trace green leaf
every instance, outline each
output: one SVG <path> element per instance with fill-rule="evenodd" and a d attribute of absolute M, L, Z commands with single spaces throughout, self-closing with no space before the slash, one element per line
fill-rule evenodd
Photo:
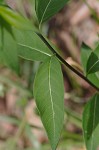
<path fill-rule="evenodd" d="M 97 56 L 99 59 L 99 43 L 98 45 L 95 49 L 94 52 Z"/>
<path fill-rule="evenodd" d="M 92 52 L 92 49 L 90 47 L 83 43 L 81 47 L 81 57 L 82 67 L 83 65 L 85 76 L 87 73 L 86 74 L 87 67 L 87 62 Z M 92 83 L 98 87 L 99 87 L 99 73 L 97 72 L 98 73 L 94 73 L 87 75 L 87 77 Z M 96 50 L 93 52 L 96 53 Z M 97 53 L 98 53 L 98 52 L 97 51 Z"/>
<path fill-rule="evenodd" d="M 62 130 L 64 115 L 64 93 L 63 78 L 60 64 L 56 57 L 53 56 L 50 58 L 41 65 L 36 75 L 35 81 L 34 84 L 34 96 L 36 101 L 37 107 L 39 111 L 41 119 L 45 128 L 49 139 L 51 144 L 52 150 L 55 150 L 59 140 L 61 131 Z"/>
<path fill-rule="evenodd" d="M 22 31 L 14 29 L 14 34 L 16 38 L 17 42 L 18 55 L 23 58 L 25 59 L 35 61 L 33 60 L 38 61 L 43 61 L 48 58 L 52 55 L 52 53 L 48 48 L 37 35 L 37 34 L 30 30 L 31 31 Z"/>
<path fill-rule="evenodd" d="M 32 24 L 28 21 L 30 20 L 28 20 L 16 12 L 5 6 L 0 6 L 0 16 L 1 16 L 11 25 L 17 28 L 22 29 L 33 29 L 33 28 Z"/>
<path fill-rule="evenodd" d="M 17 48 L 17 44 L 16 42 L 10 33 L 4 28 L 2 28 L 2 31 L 0 33 L 0 37 L 1 37 L 0 41 L 3 41 L 1 42 L 0 51 L 0 62 L 2 63 L 3 60 L 3 64 L 4 64 L 11 68 L 11 69 L 17 73 L 19 73 L 19 66 L 18 59 Z M 0 29 L 1 31 L 1 26 Z"/>
<path fill-rule="evenodd" d="M 92 83 L 98 87 L 99 87 L 99 73 L 97 72 L 98 73 L 89 74 L 87 77 Z"/>
<path fill-rule="evenodd" d="M 89 57 L 88 61 L 87 62 L 87 75 L 93 73 L 98 72 L 99 70 L 99 58 L 97 56 L 93 51 Z"/>
<path fill-rule="evenodd" d="M 95 94 L 87 104 L 84 111 L 83 116 L 83 123 L 84 137 L 87 149 L 88 150 L 98 150 L 99 148 L 99 94 Z"/>
<path fill-rule="evenodd" d="M 4 0 L 0 0 L 0 5 L 5 3 Z"/>
<path fill-rule="evenodd" d="M 58 12 L 69 0 L 35 0 L 36 5 L 35 9 L 36 7 L 36 11 L 37 15 L 40 25 L 43 24 L 41 23 L 47 20 Z"/>
<path fill-rule="evenodd" d="M 81 50 L 81 61 L 84 69 L 85 75 L 86 73 L 87 68 L 86 65 L 87 67 L 87 62 L 90 55 L 92 51 L 91 48 L 84 43 L 82 43 Z"/>
<path fill-rule="evenodd" d="M 5 28 L 13 36 L 12 27 L 6 20 L 4 20 L 4 18 L 2 16 L 0 16 L 0 27 L 2 29 L 2 28 Z M 3 34 L 3 33 L 2 33 Z M 1 39 L 2 39 L 2 38 Z M 2 40 L 1 41 L 2 41 Z"/>

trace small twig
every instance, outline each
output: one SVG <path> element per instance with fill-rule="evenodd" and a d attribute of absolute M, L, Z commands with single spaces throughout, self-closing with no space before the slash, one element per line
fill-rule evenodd
<path fill-rule="evenodd" d="M 34 124 L 29 124 L 31 128 L 38 129 L 39 130 L 43 130 L 43 128 L 38 126 L 32 125 Z"/>
<path fill-rule="evenodd" d="M 37 33 L 36 31 L 36 33 L 47 46 L 52 52 L 54 54 L 55 54 L 58 59 L 67 67 L 81 78 L 91 85 L 91 86 L 99 92 L 99 88 L 96 86 L 88 79 L 81 73 L 70 65 L 59 55 L 56 51 L 47 41 L 44 36 L 40 33 Z"/>
<path fill-rule="evenodd" d="M 15 136 L 16 141 L 18 141 L 19 137 L 21 137 L 21 136 L 24 131 L 26 124 L 26 116 L 24 115 L 20 124 L 17 132 Z"/>
<path fill-rule="evenodd" d="M 66 138 L 75 140 L 79 141 L 83 141 L 83 139 L 82 135 L 81 135 L 74 133 L 72 133 L 67 131 L 63 133 L 62 134 L 62 139 L 68 139 Z"/>

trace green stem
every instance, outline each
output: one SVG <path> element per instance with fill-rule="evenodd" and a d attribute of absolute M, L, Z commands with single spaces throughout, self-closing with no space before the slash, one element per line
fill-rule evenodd
<path fill-rule="evenodd" d="M 82 135 L 81 135 L 74 133 L 72 133 L 67 131 L 63 133 L 62 134 L 62 138 L 64 139 L 65 138 L 66 139 L 67 138 L 79 141 L 83 141 L 83 139 Z"/>
<path fill-rule="evenodd" d="M 17 143 L 23 132 L 25 128 L 26 124 L 26 117 L 25 116 L 23 117 L 17 132 L 15 136 L 16 137 L 14 137 L 9 140 L 9 138 L 6 146 L 5 149 L 6 150 L 8 149 L 8 146 L 10 150 L 12 150 L 16 149 Z"/>
<path fill-rule="evenodd" d="M 52 45 L 50 45 L 42 34 L 36 32 L 36 33 L 47 46 L 52 52 L 54 54 L 55 54 L 58 59 L 67 67 L 81 78 L 91 85 L 91 86 L 99 92 L 99 88 L 96 86 L 88 79 L 81 73 L 70 65 L 59 55 L 53 47 L 50 46 Z"/>
<path fill-rule="evenodd" d="M 21 136 L 25 128 L 26 124 L 26 117 L 25 115 L 22 119 L 21 123 L 17 132 L 15 136 L 16 141 L 18 141 L 18 140 Z"/>
<path fill-rule="evenodd" d="M 78 120 L 81 122 L 82 122 L 82 117 L 77 113 L 69 108 L 70 107 L 65 107 L 65 112 L 69 115 Z"/>

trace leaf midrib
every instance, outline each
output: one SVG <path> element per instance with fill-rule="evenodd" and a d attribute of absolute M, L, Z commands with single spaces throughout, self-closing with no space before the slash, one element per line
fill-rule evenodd
<path fill-rule="evenodd" d="M 55 118 L 54 106 L 53 101 L 52 94 L 51 81 L 51 71 L 50 73 L 51 65 L 51 59 L 52 59 L 51 57 L 49 64 L 49 74 L 48 72 L 49 80 L 49 86 L 50 96 L 52 109 L 53 122 L 54 134 L 54 141 L 55 139 L 55 120 L 54 122 Z"/>
<path fill-rule="evenodd" d="M 40 22 L 39 27 L 41 26 L 43 19 L 48 8 L 52 0 L 50 0 L 45 9 Z"/>
<path fill-rule="evenodd" d="M 20 46 L 28 48 L 39 52 L 45 55 L 50 56 L 51 56 L 51 55 L 45 52 L 41 51 L 40 50 L 27 45 L 22 44 L 18 43 L 19 46 L 20 44 Z"/>

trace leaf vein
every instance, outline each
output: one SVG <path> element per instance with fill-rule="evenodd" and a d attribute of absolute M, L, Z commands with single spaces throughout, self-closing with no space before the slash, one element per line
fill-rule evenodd
<path fill-rule="evenodd" d="M 51 2 L 51 0 L 50 0 L 45 9 L 40 22 L 39 27 L 40 28 L 42 22 L 45 14 Z"/>
<path fill-rule="evenodd" d="M 52 108 L 53 117 L 53 121 L 54 131 L 54 141 L 55 139 L 55 120 L 54 122 L 55 118 L 54 106 L 53 101 L 52 94 L 51 81 L 51 71 L 50 73 L 51 65 L 51 60 L 50 58 L 49 67 L 49 85 L 50 95 Z"/>
<path fill-rule="evenodd" d="M 18 43 L 18 45 L 31 49 L 39 52 L 48 56 L 52 56 L 51 55 L 45 52 L 38 50 L 40 49 L 32 48 L 31 46 L 25 45 Z"/>

